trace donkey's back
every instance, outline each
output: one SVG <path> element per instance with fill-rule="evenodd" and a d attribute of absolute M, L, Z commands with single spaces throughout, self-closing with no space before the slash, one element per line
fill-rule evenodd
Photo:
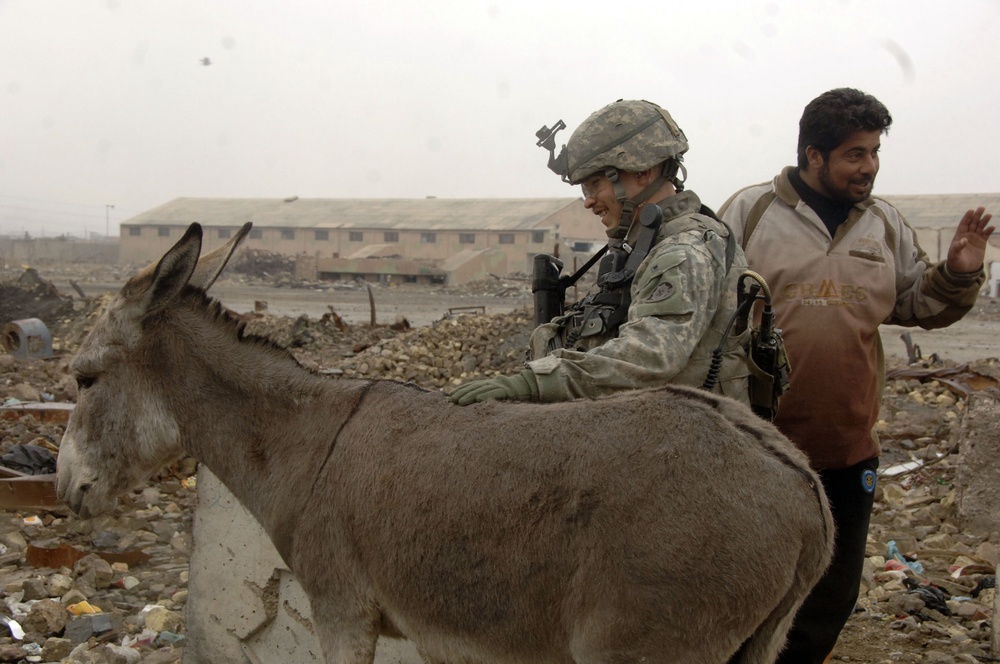
<path fill-rule="evenodd" d="M 455 407 L 440 396 L 386 382 L 371 384 L 351 421 L 340 432 L 312 503 L 318 507 L 300 524 L 291 563 L 311 596 L 319 624 L 342 624 L 345 595 L 352 611 L 379 613 L 412 639 L 431 661 L 550 662 L 724 662 L 744 644 L 738 662 L 771 662 L 779 650 L 795 611 L 824 570 L 829 557 L 833 529 L 823 491 L 803 456 L 777 431 L 731 400 L 676 386 L 606 399 L 542 405 L 490 402 L 469 407 Z M 350 588 L 349 594 L 325 592 L 329 587 Z"/>

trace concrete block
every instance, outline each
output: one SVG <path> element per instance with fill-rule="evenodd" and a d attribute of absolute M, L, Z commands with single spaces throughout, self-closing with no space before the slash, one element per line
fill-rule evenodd
<path fill-rule="evenodd" d="M 313 630 L 308 599 L 260 526 L 215 476 L 201 465 L 197 481 L 199 501 L 193 524 L 194 547 L 190 563 L 189 593 L 186 609 L 187 644 L 183 656 L 183 664 L 285 664 L 289 662 L 323 662 L 322 653 Z M 411 642 L 380 638 L 374 664 L 423 664 Z"/>
<path fill-rule="evenodd" d="M 993 625 L 991 650 L 993 655 L 1000 657 L 1000 629 L 997 629 L 997 616 L 1000 616 L 1000 588 L 998 591 L 994 593 L 994 605 L 992 625 Z"/>
<path fill-rule="evenodd" d="M 963 529 L 984 535 L 1000 530 L 1000 402 L 991 393 L 972 393 L 968 400 L 966 411 L 960 427 L 960 451 L 961 459 L 956 477 L 960 495 L 958 506 L 958 515 Z"/>
<path fill-rule="evenodd" d="M 958 515 L 962 528 L 983 534 L 993 533 L 1000 530 L 1000 403 L 995 396 L 985 393 L 974 393 L 969 397 L 959 433 L 961 461 L 956 477 L 960 493 L 958 504 Z M 993 656 L 1000 656 L 1000 629 L 993 628 L 991 648 Z M 1000 591 L 994 594 L 993 616 L 1000 616 Z"/>

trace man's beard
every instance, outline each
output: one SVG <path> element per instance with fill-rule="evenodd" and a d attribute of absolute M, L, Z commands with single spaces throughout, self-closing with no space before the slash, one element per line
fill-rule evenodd
<path fill-rule="evenodd" d="M 864 194 L 860 195 L 853 194 L 849 188 L 843 187 L 838 187 L 834 184 L 830 175 L 829 165 L 825 162 L 816 175 L 819 182 L 822 186 L 827 197 L 833 200 L 843 203 L 853 205 L 861 202 L 867 199 L 871 194 L 873 187 L 875 176 L 860 176 L 849 181 L 850 184 L 867 185 L 867 188 Z"/>

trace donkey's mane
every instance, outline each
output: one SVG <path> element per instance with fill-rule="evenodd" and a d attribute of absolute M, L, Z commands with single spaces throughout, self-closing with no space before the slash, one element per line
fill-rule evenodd
<path fill-rule="evenodd" d="M 276 352 L 286 357 L 304 369 L 295 356 L 287 348 L 268 336 L 246 332 L 247 320 L 226 307 L 218 300 L 209 295 L 202 289 L 190 286 L 185 291 L 185 295 L 191 300 L 209 323 L 223 327 L 229 332 L 238 343 L 257 345 L 262 347 L 271 352 Z"/>
<path fill-rule="evenodd" d="M 294 356 L 289 349 L 268 336 L 246 332 L 247 321 L 201 289 L 189 285 L 185 290 L 184 295 L 209 323 L 226 329 L 238 343 L 259 346 L 267 352 L 277 354 L 293 362 L 296 366 L 314 376 L 327 380 L 333 380 L 331 376 L 320 373 L 311 367 L 305 366 Z M 422 392 L 430 392 L 434 391 L 412 383 L 383 378 L 383 382 L 391 382 Z"/>

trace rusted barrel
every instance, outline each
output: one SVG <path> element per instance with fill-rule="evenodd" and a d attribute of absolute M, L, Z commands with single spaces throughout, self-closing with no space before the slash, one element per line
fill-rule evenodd
<path fill-rule="evenodd" d="M 52 336 L 42 320 L 35 318 L 30 318 L 11 322 L 5 324 L 0 339 L 5 350 L 13 356 L 22 359 L 43 359 L 52 357 Z"/>

